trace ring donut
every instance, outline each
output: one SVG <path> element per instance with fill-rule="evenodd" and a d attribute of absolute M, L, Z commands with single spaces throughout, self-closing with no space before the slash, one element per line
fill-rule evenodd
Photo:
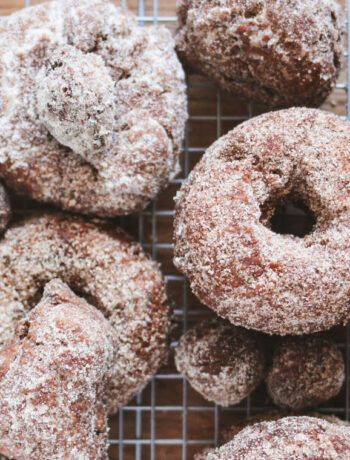
<path fill-rule="evenodd" d="M 74 291 L 82 295 L 92 305 L 99 309 L 109 321 L 115 330 L 118 341 L 116 361 L 115 378 L 111 389 L 109 407 L 114 411 L 144 387 L 150 378 L 167 357 L 168 351 L 167 337 L 169 326 L 169 311 L 166 298 L 164 282 L 156 264 L 145 255 L 139 245 L 131 242 L 127 235 L 122 231 L 113 229 L 106 224 L 88 222 L 78 218 L 53 214 L 28 218 L 7 230 L 0 242 L 0 345 L 11 337 L 19 320 L 25 317 L 30 308 L 37 304 L 44 286 L 53 279 L 59 278 Z"/>
<path fill-rule="evenodd" d="M 350 180 L 350 123 L 335 115 L 313 109 L 295 108 L 266 114 L 244 123 L 217 141 L 206 153 L 178 194 L 175 224 L 175 266 L 188 277 L 193 291 L 203 303 L 234 324 L 273 334 L 304 334 L 328 329 L 335 325 L 345 324 L 350 318 Z M 278 234 L 271 229 L 271 218 L 276 207 L 289 197 L 303 201 L 317 218 L 313 231 L 302 238 L 288 234 Z"/>
<path fill-rule="evenodd" d="M 184 73 L 174 51 L 174 43 L 169 31 L 163 27 L 142 28 L 137 25 L 136 17 L 127 10 L 116 6 L 105 0 L 61 0 L 47 3 L 23 10 L 3 19 L 0 29 L 0 175 L 10 188 L 40 201 L 52 203 L 68 210 L 107 217 L 126 214 L 143 209 L 179 170 L 178 157 L 187 116 Z"/>

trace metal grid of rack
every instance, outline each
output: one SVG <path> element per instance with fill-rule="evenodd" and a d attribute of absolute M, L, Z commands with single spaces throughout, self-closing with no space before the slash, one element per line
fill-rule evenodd
<path fill-rule="evenodd" d="M 155 376 L 147 388 L 110 420 L 110 458 L 114 460 L 160 460 L 191 459 L 194 453 L 205 446 L 216 445 L 219 439 L 220 429 L 232 423 L 235 419 L 270 410 L 272 404 L 267 399 L 263 388 L 236 407 L 220 408 L 205 401 L 191 389 L 185 380 L 177 374 L 171 362 Z M 210 83 L 201 78 L 189 77 L 189 99 L 190 116 L 182 156 L 182 175 L 172 181 L 168 189 L 145 211 L 139 215 L 121 219 L 121 224 L 138 239 L 147 251 L 162 264 L 172 306 L 175 329 L 172 345 L 176 346 L 176 338 L 193 323 L 211 314 L 192 295 L 185 279 L 172 267 L 172 237 L 173 197 L 183 181 L 210 143 L 230 129 L 266 109 L 248 104 L 223 94 Z M 141 25 L 164 24 L 172 29 L 176 27 L 175 0 L 121 0 L 120 3 L 136 12 Z M 346 384 L 341 395 L 318 410 L 335 414 L 344 419 L 350 420 L 350 327 L 333 332 L 344 353 L 347 365 Z M 326 107 L 350 118 L 350 99 L 347 95 L 350 84 L 350 59 L 345 51 L 345 72 L 337 86 L 336 95 L 337 102 Z M 6 4 L 13 2 L 15 9 L 37 3 L 37 0 L 24 0 L 21 6 L 18 0 L 9 0 Z M 350 21 L 348 21 L 348 34 L 350 37 Z"/>

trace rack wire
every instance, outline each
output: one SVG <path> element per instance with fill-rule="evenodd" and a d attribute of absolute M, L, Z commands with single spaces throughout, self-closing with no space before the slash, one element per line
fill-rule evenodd
<path fill-rule="evenodd" d="M 228 426 L 238 418 L 268 411 L 273 408 L 263 387 L 236 407 L 220 408 L 207 402 L 194 392 L 185 380 L 176 371 L 171 358 L 170 363 L 156 374 L 147 388 L 110 420 L 110 460 L 188 460 L 203 447 L 217 445 L 221 429 Z M 172 263 L 172 245 L 173 197 L 197 161 L 213 141 L 238 124 L 268 109 L 243 102 L 220 92 L 214 85 L 202 78 L 189 76 L 188 81 L 190 115 L 181 159 L 183 172 L 181 176 L 173 180 L 168 189 L 151 204 L 148 209 L 137 216 L 122 218 L 121 223 L 151 254 L 153 258 L 161 263 L 167 284 L 169 296 L 172 306 L 174 329 L 172 346 L 176 346 L 176 340 L 190 325 L 211 314 L 206 308 L 200 305 L 191 293 L 186 279 L 178 273 Z M 121 5 L 128 7 L 138 15 L 140 25 L 163 24 L 172 29 L 176 28 L 176 0 L 120 0 Z M 350 327 L 333 330 L 330 334 L 336 339 L 346 358 L 346 381 L 343 392 L 336 398 L 319 408 L 320 412 L 331 413 L 345 419 L 350 420 Z M 343 58 L 346 62 L 343 74 L 329 103 L 324 107 L 350 119 L 350 97 L 347 97 L 350 86 L 349 44 Z M 0 0 L 0 12 L 12 2 L 13 10 L 39 2 L 35 0 Z M 350 37 L 350 11 L 348 7 L 348 34 Z"/>

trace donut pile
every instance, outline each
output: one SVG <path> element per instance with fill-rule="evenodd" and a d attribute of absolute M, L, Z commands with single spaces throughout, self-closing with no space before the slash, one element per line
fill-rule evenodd
<path fill-rule="evenodd" d="M 178 9 L 179 27 L 174 40 L 165 27 L 140 27 L 133 13 L 106 0 L 53 0 L 0 19 L 0 179 L 0 357 L 0 457 L 16 460 L 108 460 L 108 417 L 143 389 L 169 355 L 170 316 L 165 284 L 158 265 L 114 223 L 103 219 L 143 210 L 179 171 L 179 159 L 187 117 L 185 75 L 176 52 L 185 65 L 212 78 L 224 90 L 270 106 L 286 108 L 248 120 L 216 141 L 194 168 L 176 196 L 174 232 L 174 264 L 188 279 L 194 295 L 220 317 L 199 323 L 183 334 L 175 350 L 175 366 L 202 397 L 223 407 L 241 403 L 263 382 L 268 398 L 284 412 L 260 415 L 228 429 L 219 448 L 203 450 L 196 460 L 305 459 L 347 459 L 350 455 L 350 427 L 336 417 L 301 413 L 338 395 L 346 379 L 343 353 L 324 335 L 308 335 L 346 324 L 350 318 L 350 122 L 316 108 L 328 97 L 340 72 L 345 28 L 344 13 L 334 0 L 244 0 L 236 1 L 180 0 Z M 299 203 L 313 216 L 308 230 L 297 234 L 279 229 L 275 217 L 286 202 Z M 19 217 L 11 208 L 9 191 L 54 207 Z"/>

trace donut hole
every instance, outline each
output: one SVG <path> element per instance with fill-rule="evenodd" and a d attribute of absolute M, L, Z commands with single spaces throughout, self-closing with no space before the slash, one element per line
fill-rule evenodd
<path fill-rule="evenodd" d="M 317 220 L 315 215 L 304 201 L 300 199 L 291 198 L 287 198 L 277 204 L 270 220 L 270 227 L 273 232 L 279 234 L 289 234 L 301 238 L 309 234 L 311 234 L 316 224 Z"/>
<path fill-rule="evenodd" d="M 261 221 L 271 230 L 276 234 L 287 235 L 291 235 L 302 238 L 307 235 L 311 234 L 317 222 L 316 214 L 311 210 L 305 200 L 295 195 L 289 195 L 279 200 L 272 205 L 268 204 L 269 211 L 262 209 L 262 217 Z"/>

